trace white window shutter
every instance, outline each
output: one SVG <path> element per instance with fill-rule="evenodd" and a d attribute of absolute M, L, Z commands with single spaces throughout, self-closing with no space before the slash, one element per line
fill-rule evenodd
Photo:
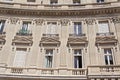
<path fill-rule="evenodd" d="M 3 23 L 1 21 L 0 26 L 0 31 L 2 28 Z"/>
<path fill-rule="evenodd" d="M 16 67 L 24 67 L 25 66 L 26 56 L 26 52 L 24 51 L 16 51 L 16 52 L 13 65 Z"/>
<path fill-rule="evenodd" d="M 98 26 L 99 33 L 108 33 L 109 32 L 109 28 L 108 23 L 99 23 L 99 28 Z"/>
<path fill-rule="evenodd" d="M 56 24 L 52 24 L 51 29 L 51 34 L 56 34 Z"/>
<path fill-rule="evenodd" d="M 49 24 L 47 25 L 46 34 L 50 34 L 51 32 L 51 24 Z"/>

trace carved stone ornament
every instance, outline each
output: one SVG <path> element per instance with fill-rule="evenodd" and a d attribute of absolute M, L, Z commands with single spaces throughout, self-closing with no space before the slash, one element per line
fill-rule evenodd
<path fill-rule="evenodd" d="M 17 23 L 19 19 L 17 18 L 10 18 L 10 23 L 12 24 L 16 24 Z"/>
<path fill-rule="evenodd" d="M 70 21 L 71 20 L 65 19 L 61 19 L 63 20 L 60 20 L 62 26 L 67 26 Z"/>
<path fill-rule="evenodd" d="M 34 20 L 37 25 L 42 25 L 44 23 L 44 19 L 36 19 Z"/>
<path fill-rule="evenodd" d="M 120 18 L 119 17 L 115 17 L 111 19 L 114 21 L 112 22 L 116 23 L 120 23 Z"/>
<path fill-rule="evenodd" d="M 86 23 L 89 25 L 93 25 L 95 23 L 95 19 L 85 19 Z"/>

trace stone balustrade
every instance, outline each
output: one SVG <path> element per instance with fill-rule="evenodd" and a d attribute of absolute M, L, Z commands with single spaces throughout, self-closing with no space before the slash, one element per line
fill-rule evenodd
<path fill-rule="evenodd" d="M 1 66 L 0 69 L 0 74 L 24 74 L 28 75 L 26 74 L 40 75 L 61 75 L 61 71 L 64 71 L 62 70 L 66 71 L 66 74 L 64 75 L 82 75 L 86 76 L 87 72 L 87 69 L 60 69 L 46 68 L 41 68 L 43 69 L 39 68 L 28 68 L 14 67 L 5 67 Z"/>
<path fill-rule="evenodd" d="M 55 5 L 45 4 L 35 4 L 37 3 L 31 4 L 24 4 L 20 3 L 6 2 L 2 2 L 1 0 L 0 5 L 0 7 L 4 7 L 9 8 L 7 7 L 11 8 L 15 8 L 26 9 L 30 9 L 45 10 L 54 9 L 59 10 L 57 9 L 61 10 L 68 9 L 66 10 L 71 10 L 75 9 L 73 10 L 77 9 L 75 10 L 81 9 L 85 9 L 92 8 L 90 9 L 97 8 L 101 8 L 105 7 L 103 8 L 108 7 L 114 7 L 117 5 L 114 5 L 120 2 L 113 2 L 105 3 L 101 3 L 97 4 L 99 3 L 87 4 L 59 4 Z"/>
<path fill-rule="evenodd" d="M 88 69 L 88 75 L 111 75 L 115 74 L 116 75 L 120 75 L 120 65 L 109 65 L 107 66 L 89 66 Z"/>

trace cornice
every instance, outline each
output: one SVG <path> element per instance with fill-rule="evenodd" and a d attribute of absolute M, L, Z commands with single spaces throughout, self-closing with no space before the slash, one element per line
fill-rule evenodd
<path fill-rule="evenodd" d="M 17 8 L 19 9 L 13 8 L 1 8 L 0 6 L 0 14 L 11 15 L 17 15 L 32 16 L 49 16 L 60 17 L 58 16 L 62 17 L 67 16 L 65 17 L 70 16 L 83 16 L 98 15 L 104 15 L 108 14 L 106 15 L 113 14 L 119 14 L 120 12 L 120 7 L 116 7 L 106 8 L 92 9 L 86 9 L 82 10 L 84 9 L 80 10 L 82 9 L 78 10 L 80 9 L 76 10 L 58 10 L 60 9 L 56 10 L 50 10 L 52 9 L 48 10 L 41 10 L 27 9 L 21 9 Z"/>

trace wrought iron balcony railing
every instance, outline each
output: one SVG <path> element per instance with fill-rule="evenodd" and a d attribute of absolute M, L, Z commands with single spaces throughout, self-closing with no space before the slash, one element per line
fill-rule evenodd
<path fill-rule="evenodd" d="M 95 35 L 100 36 L 113 36 L 115 34 L 113 32 L 109 32 L 107 33 L 98 33 Z"/>
<path fill-rule="evenodd" d="M 87 35 L 83 34 L 69 34 L 69 37 L 85 37 Z"/>
<path fill-rule="evenodd" d="M 32 34 L 30 30 L 21 30 L 23 29 L 19 30 L 19 32 L 15 35 L 26 36 L 32 36 Z"/>
<path fill-rule="evenodd" d="M 59 34 L 43 34 L 43 37 L 59 37 Z"/>

